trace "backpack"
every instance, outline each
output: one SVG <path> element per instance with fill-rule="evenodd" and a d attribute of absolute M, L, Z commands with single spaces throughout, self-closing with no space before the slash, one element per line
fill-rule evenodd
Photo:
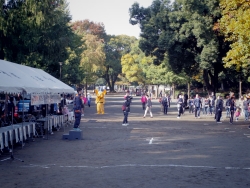
<path fill-rule="evenodd" d="M 141 100 L 144 104 L 146 101 L 146 97 L 144 96 L 142 96 Z"/>

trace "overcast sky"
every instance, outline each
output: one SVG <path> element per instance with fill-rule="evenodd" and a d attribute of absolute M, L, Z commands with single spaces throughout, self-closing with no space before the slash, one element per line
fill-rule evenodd
<path fill-rule="evenodd" d="M 132 26 L 134 25 L 129 24 L 129 9 L 134 2 L 138 2 L 141 6 L 146 7 L 150 6 L 153 0 L 96 0 L 67 0 L 69 4 L 69 8 L 73 21 L 88 19 L 95 22 L 102 22 L 105 26 L 106 33 L 116 35 L 125 34 L 131 36 L 139 37 L 140 30 L 138 25 Z"/>

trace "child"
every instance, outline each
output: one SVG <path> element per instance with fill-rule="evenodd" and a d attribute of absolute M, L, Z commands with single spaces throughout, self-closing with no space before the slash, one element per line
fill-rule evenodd
<path fill-rule="evenodd" d="M 90 93 L 87 93 L 87 99 L 89 108 L 91 105 L 91 97 Z"/>
<path fill-rule="evenodd" d="M 240 109 L 238 107 L 235 112 L 235 117 L 237 122 L 240 115 Z"/>

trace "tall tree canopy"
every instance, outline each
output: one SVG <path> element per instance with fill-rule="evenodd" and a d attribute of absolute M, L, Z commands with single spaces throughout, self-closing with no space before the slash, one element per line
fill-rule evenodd
<path fill-rule="evenodd" d="M 108 35 L 108 36 L 105 42 L 105 49 L 106 59 L 104 65 L 105 68 L 100 70 L 100 76 L 104 78 L 108 84 L 109 88 L 110 86 L 110 91 L 114 91 L 114 85 L 117 80 L 118 76 L 122 71 L 121 60 L 122 56 L 130 52 L 131 50 L 131 44 L 135 42 L 137 40 L 135 37 L 131 37 L 126 35 L 120 35 L 116 36 Z"/>
<path fill-rule="evenodd" d="M 220 20 L 219 28 L 222 33 L 226 35 L 226 40 L 231 42 L 230 49 L 224 59 L 226 67 L 235 67 L 237 71 L 242 71 L 244 74 L 249 76 L 250 64 L 250 7 L 250 2 L 242 0 L 220 0 L 220 6 L 222 10 L 222 17 Z"/>
<path fill-rule="evenodd" d="M 202 1 L 190 0 L 176 0 L 172 5 L 170 1 L 162 0 L 154 0 L 149 8 L 140 7 L 138 3 L 133 4 L 129 10 L 130 12 L 130 24 L 140 24 L 141 34 L 140 47 L 146 55 L 156 56 L 154 63 L 157 64 L 161 64 L 166 57 L 172 71 L 176 73 L 184 72 L 187 76 L 191 77 L 201 71 L 202 69 L 204 82 L 208 90 L 212 91 L 217 88 L 218 76 L 223 69 L 222 57 L 224 56 L 225 52 L 223 37 L 219 35 L 217 31 L 212 29 L 220 17 L 219 0 L 206 0 Z"/>
<path fill-rule="evenodd" d="M 0 59 L 3 59 L 22 64 L 34 67 L 41 68 L 54 76 L 59 77 L 59 62 L 64 62 L 68 57 L 68 53 L 67 48 L 72 48 L 76 45 L 72 43 L 74 35 L 68 23 L 71 19 L 67 7 L 66 0 L 59 0 L 55 1 L 47 0 L 40 1 L 34 0 L 11 0 L 6 4 L 1 0 L 1 5 L 3 8 L 0 13 L 1 26 L 0 27 Z"/>

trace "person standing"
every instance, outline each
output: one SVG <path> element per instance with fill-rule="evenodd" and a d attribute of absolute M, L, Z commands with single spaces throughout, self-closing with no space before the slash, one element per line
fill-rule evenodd
<path fill-rule="evenodd" d="M 87 100 L 89 108 L 91 105 L 91 98 L 92 98 L 90 94 L 91 93 L 87 93 Z"/>
<path fill-rule="evenodd" d="M 146 105 L 147 99 L 145 95 L 145 93 L 143 93 L 141 98 L 142 108 L 144 111 L 146 109 Z"/>
<path fill-rule="evenodd" d="M 82 88 L 78 88 L 77 90 L 77 94 L 79 94 L 75 97 L 74 104 L 74 115 L 75 117 L 74 130 L 80 131 L 79 127 L 81 119 L 81 112 L 82 112 L 81 110 L 83 102 L 82 101 L 81 96 L 82 92 Z"/>
<path fill-rule="evenodd" d="M 230 124 L 233 124 L 233 120 L 235 111 L 236 104 L 235 103 L 235 99 L 233 95 L 229 100 L 229 104 L 228 102 L 229 106 L 230 114 Z"/>
<path fill-rule="evenodd" d="M 162 98 L 161 102 L 163 109 L 163 113 L 166 114 L 167 114 L 168 110 L 168 98 L 166 93 Z"/>
<path fill-rule="evenodd" d="M 226 118 L 228 118 L 229 117 L 230 119 L 230 98 L 228 94 L 226 97 Z"/>
<path fill-rule="evenodd" d="M 146 109 L 143 117 L 144 119 L 146 117 L 148 110 L 150 114 L 151 119 L 152 117 L 153 119 L 153 115 L 151 110 L 152 108 L 152 103 L 151 98 L 147 95 L 146 94 L 147 101 L 146 105 Z"/>
<path fill-rule="evenodd" d="M 179 94 L 178 97 L 177 102 L 177 106 L 178 114 L 177 118 L 181 118 L 180 117 L 183 112 L 183 102 L 184 102 L 181 94 Z"/>
<path fill-rule="evenodd" d="M 195 99 L 191 98 L 189 100 L 189 113 L 193 113 L 194 111 L 194 100 Z"/>
<path fill-rule="evenodd" d="M 243 104 L 243 108 L 245 116 L 245 121 L 248 121 L 249 117 L 249 110 L 248 112 L 249 100 L 248 102 L 247 98 L 245 98 Z"/>
<path fill-rule="evenodd" d="M 202 104 L 201 100 L 200 99 L 198 94 L 196 94 L 196 96 L 194 100 L 195 114 L 195 118 L 200 118 L 200 111 Z"/>
<path fill-rule="evenodd" d="M 219 96 L 217 97 L 216 106 L 216 114 L 215 118 L 217 123 L 223 123 L 220 121 L 221 117 L 223 108 L 223 101 L 221 96 Z"/>
<path fill-rule="evenodd" d="M 124 117 L 123 121 L 122 126 L 126 126 L 129 125 L 128 120 L 128 115 L 130 111 L 130 107 L 131 99 L 128 97 L 126 97 L 123 105 L 123 111 Z"/>

